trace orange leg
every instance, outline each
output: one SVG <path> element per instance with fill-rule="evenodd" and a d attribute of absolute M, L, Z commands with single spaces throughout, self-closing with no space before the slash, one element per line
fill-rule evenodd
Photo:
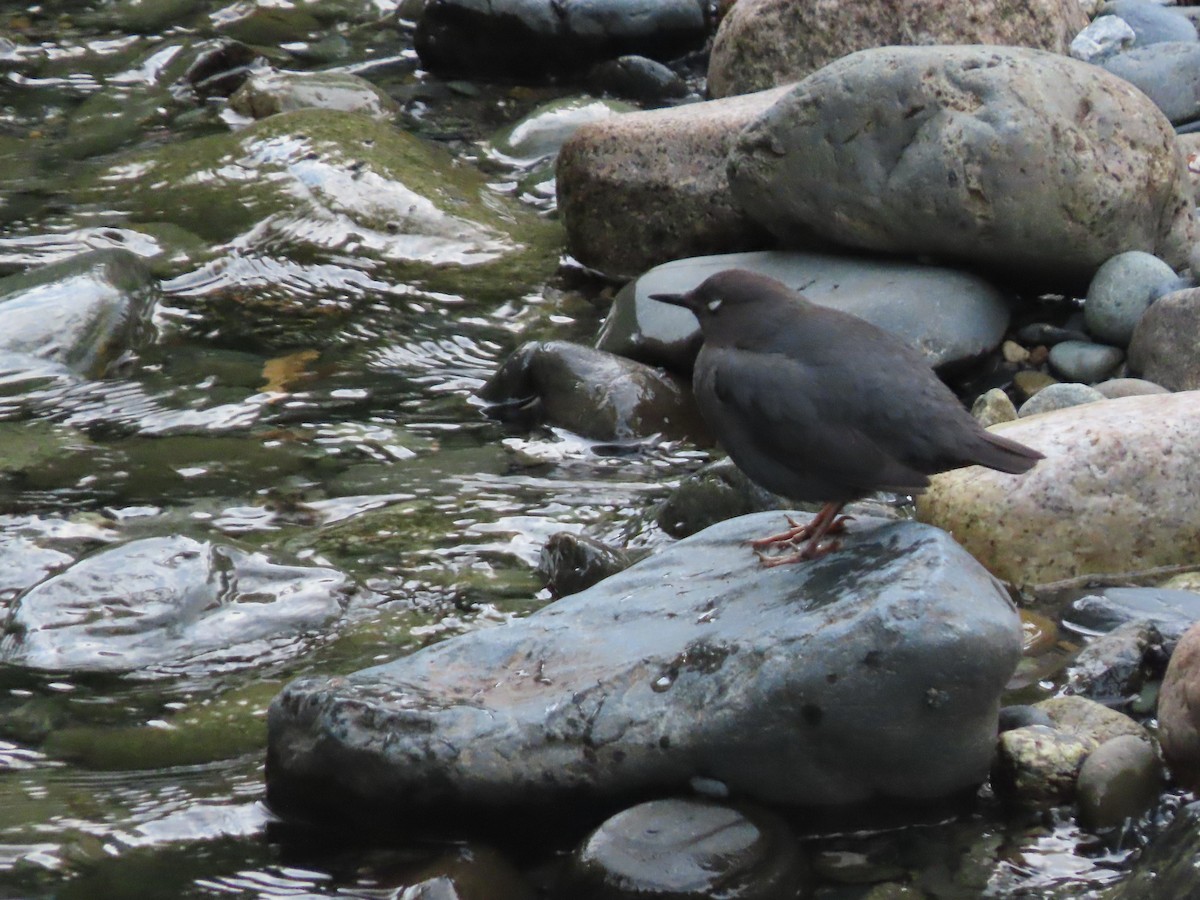
<path fill-rule="evenodd" d="M 799 525 L 789 517 L 788 521 L 791 528 L 786 532 L 750 542 L 764 567 L 771 567 L 814 559 L 836 550 L 840 544 L 836 541 L 821 543 L 825 535 L 843 532 L 850 517 L 838 515 L 844 504 L 831 502 L 824 505 L 810 523 Z M 795 553 L 776 556 L 767 556 L 762 551 L 767 547 L 783 544 L 795 544 L 801 541 L 807 541 Z"/>

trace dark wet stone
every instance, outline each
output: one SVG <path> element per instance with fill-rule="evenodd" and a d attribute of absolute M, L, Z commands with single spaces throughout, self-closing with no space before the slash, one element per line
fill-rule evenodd
<path fill-rule="evenodd" d="M 157 284 L 139 258 L 128 251 L 112 249 L 85 253 L 20 274 L 0 279 L 0 353 L 25 354 L 53 363 L 58 363 L 85 377 L 100 378 L 127 351 L 135 348 L 153 333 L 150 317 L 157 294 Z"/>
<path fill-rule="evenodd" d="M 694 799 L 670 799 L 647 802 L 610 817 L 587 838 L 575 853 L 557 895 L 580 900 L 682 900 L 718 897 L 742 900 L 772 900 L 799 895 L 803 878 L 803 869 L 796 839 L 784 821 L 764 810 L 736 808 Z"/>
<path fill-rule="evenodd" d="M 1200 44 L 1194 41 L 1160 43 L 1119 52 L 1100 63 L 1105 69 L 1133 84 L 1146 94 L 1173 124 L 1190 122 L 1200 116 Z"/>
<path fill-rule="evenodd" d="M 1171 656 L 1160 690 L 1158 703 L 1159 739 L 1164 755 L 1177 782 L 1193 790 L 1200 787 L 1200 624 L 1190 627 L 1181 637 Z"/>
<path fill-rule="evenodd" d="M 1140 853 L 1127 877 L 1105 894 L 1105 900 L 1166 900 L 1170 898 L 1189 898 L 1195 895 L 1197 872 L 1200 868 L 1200 802 L 1193 802 L 1179 810 L 1170 825 L 1158 835 Z"/>
<path fill-rule="evenodd" d="M 24 593 L 13 603 L 0 642 L 0 658 L 5 664 L 52 671 L 84 672 L 177 671 L 192 665 L 230 669 L 259 665 L 293 655 L 305 648 L 308 638 L 342 613 L 352 587 L 347 577 L 328 568 L 273 565 L 261 555 L 183 537 L 158 537 L 135 541 L 87 556 Z"/>
<path fill-rule="evenodd" d="M 753 482 L 727 458 L 708 465 L 684 479 L 659 506 L 655 513 L 657 523 L 667 534 L 677 538 L 687 537 L 719 522 L 742 515 L 773 509 L 782 509 L 791 505 L 789 501 L 762 488 Z"/>
<path fill-rule="evenodd" d="M 1088 335 L 1081 330 L 1058 326 L 1047 323 L 1037 322 L 1024 326 L 1017 331 L 1016 336 L 1021 343 L 1030 346 L 1044 345 L 1049 347 L 1062 342 L 1078 340 L 1084 341 L 1088 340 Z"/>
<path fill-rule="evenodd" d="M 261 58 L 257 51 L 239 42 L 226 39 L 215 39 L 198 53 L 183 75 L 181 82 L 189 87 L 199 97 L 228 97 L 243 83 L 250 73 L 254 64 Z"/>
<path fill-rule="evenodd" d="M 538 564 L 538 572 L 546 580 L 547 586 L 554 596 L 561 597 L 576 593 L 629 566 L 631 562 L 625 553 L 588 536 L 569 532 L 559 532 L 548 539 L 541 552 Z"/>
<path fill-rule="evenodd" d="M 1149 741 L 1126 735 L 1107 741 L 1094 750 L 1084 762 L 1077 779 L 1077 799 L 1080 822 L 1089 829 L 1102 829 L 1117 826 L 1128 818 L 1137 817 L 1152 807 L 1158 798 L 1163 782 L 1163 771 L 1154 748 Z"/>
<path fill-rule="evenodd" d="M 1000 711 L 998 729 L 1003 732 L 1032 725 L 1052 726 L 1053 722 L 1045 712 L 1030 705 L 1015 705 L 1003 707 Z"/>
<path fill-rule="evenodd" d="M 714 255 L 677 260 L 655 267 L 620 290 L 596 343 L 599 348 L 688 374 L 699 348 L 698 324 L 689 312 L 649 299 L 650 294 L 686 292 L 712 274 L 728 268 L 744 268 L 773 277 L 801 291 L 812 302 L 857 315 L 899 336 L 919 349 L 933 367 L 975 359 L 999 345 L 1010 316 L 1004 295 L 986 279 L 960 270 L 869 257 L 801 252 L 763 251 Z"/>
<path fill-rule="evenodd" d="M 1109 587 L 1100 589 L 1077 599 L 1063 616 L 1064 624 L 1078 631 L 1094 634 L 1109 632 L 1127 623 L 1145 621 L 1152 623 L 1163 635 L 1177 638 L 1193 622 L 1200 619 L 1200 595 L 1192 591 L 1158 588 Z"/>
<path fill-rule="evenodd" d="M 1067 669 L 1067 686 L 1072 693 L 1110 704 L 1128 701 L 1140 692 L 1150 679 L 1161 675 L 1165 652 L 1163 648 L 1164 638 L 1152 622 L 1141 620 L 1127 623 L 1090 641 Z"/>
<path fill-rule="evenodd" d="M 623 440 L 660 434 L 673 438 L 706 439 L 706 431 L 688 385 L 674 376 L 637 362 L 566 341 L 528 342 L 513 352 L 477 394 L 490 405 L 487 412 L 496 418 L 529 426 L 543 423 L 560 427 L 595 440 Z"/>
<path fill-rule="evenodd" d="M 587 84 L 591 90 L 645 103 L 650 103 L 685 96 L 688 90 L 686 83 L 671 69 L 662 63 L 643 56 L 628 55 L 600 63 L 593 67 L 587 75 Z"/>
<path fill-rule="evenodd" d="M 561 72 L 580 72 L 599 60 L 633 54 L 666 60 L 700 47 L 707 38 L 709 23 L 701 0 L 589 0 L 585 2 L 563 3 L 541 0 L 427 0 L 413 38 L 423 66 L 435 72 L 538 77 Z"/>
<path fill-rule="evenodd" d="M 494 809 L 621 798 L 654 792 L 689 790 L 694 778 L 719 780 L 732 795 L 771 803 L 838 806 L 876 800 L 935 800 L 975 787 L 985 776 L 993 754 L 999 695 L 1020 657 L 1019 617 L 1002 587 L 942 531 L 913 523 L 851 522 L 842 549 L 811 563 L 764 570 L 744 542 L 783 525 L 781 514 L 767 513 L 734 519 L 680 542 L 589 589 L 506 625 L 471 632 L 384 665 L 339 678 L 312 677 L 295 681 L 278 696 L 269 713 L 268 795 L 281 811 L 340 815 L 445 813 L 464 807 Z"/>

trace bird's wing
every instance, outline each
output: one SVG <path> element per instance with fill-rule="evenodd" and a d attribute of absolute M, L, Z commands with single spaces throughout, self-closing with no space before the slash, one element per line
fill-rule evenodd
<path fill-rule="evenodd" d="M 708 394 L 710 409 L 705 411 L 726 448 L 737 462 L 739 449 L 783 466 L 800 479 L 812 477 L 847 495 L 867 493 L 876 490 L 919 491 L 929 484 L 925 474 L 900 460 L 873 430 L 875 400 L 861 395 L 864 384 L 842 367 L 811 366 L 784 355 L 756 353 L 729 347 L 706 348 L 697 366 L 698 389 L 703 409 Z"/>

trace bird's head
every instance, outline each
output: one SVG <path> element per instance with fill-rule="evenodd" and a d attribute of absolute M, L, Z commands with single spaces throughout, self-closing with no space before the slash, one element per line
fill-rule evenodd
<path fill-rule="evenodd" d="M 730 269 L 712 275 L 690 291 L 676 294 L 651 294 L 650 299 L 685 308 L 692 312 L 699 321 L 702 329 L 723 320 L 732 323 L 767 310 L 774 301 L 794 302 L 794 292 L 781 282 L 767 276 L 740 269 Z"/>

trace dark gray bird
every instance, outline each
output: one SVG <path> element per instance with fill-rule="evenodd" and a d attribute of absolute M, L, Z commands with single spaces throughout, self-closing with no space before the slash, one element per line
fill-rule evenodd
<path fill-rule="evenodd" d="M 1017 475 L 1031 469 L 1043 454 L 983 429 L 916 351 L 893 335 L 853 315 L 818 306 L 773 278 L 734 268 L 715 274 L 686 294 L 651 294 L 652 299 L 689 309 L 698 318 L 704 341 L 692 373 L 695 397 L 706 422 L 735 463 L 752 480 L 771 491 L 797 501 L 822 501 L 825 505 L 810 524 L 790 522 L 790 530 L 752 543 L 767 566 L 810 559 L 837 547 L 821 543 L 826 534 L 840 530 L 846 520 L 838 515 L 845 503 L 879 490 L 916 494 L 929 486 L 929 475 L 974 464 Z M 792 555 L 764 557 L 760 551 L 771 546 L 796 544 L 808 541 Z"/>

